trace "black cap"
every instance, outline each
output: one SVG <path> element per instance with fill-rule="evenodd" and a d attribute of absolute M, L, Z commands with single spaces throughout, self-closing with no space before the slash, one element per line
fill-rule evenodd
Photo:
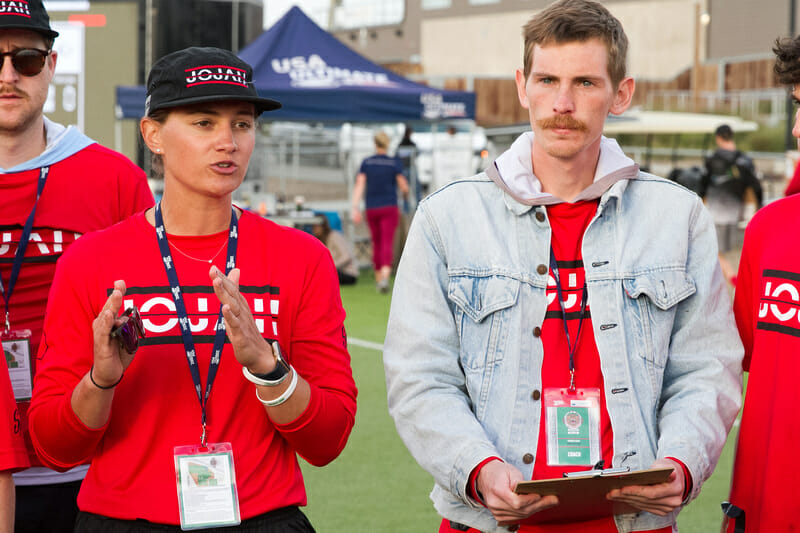
<path fill-rule="evenodd" d="M 0 29 L 23 29 L 37 32 L 50 39 L 53 39 L 59 35 L 56 31 L 52 30 L 50 26 L 49 16 L 43 5 L 42 0 L 16 0 L 10 1 L 0 2 Z"/>
<path fill-rule="evenodd" d="M 148 76 L 145 114 L 149 115 L 156 110 L 204 102 L 225 101 L 241 101 L 252 102 L 255 106 L 257 116 L 264 112 L 281 108 L 280 102 L 259 96 L 252 82 L 252 67 L 228 50 L 211 47 L 190 47 L 164 56 L 155 62 Z"/>

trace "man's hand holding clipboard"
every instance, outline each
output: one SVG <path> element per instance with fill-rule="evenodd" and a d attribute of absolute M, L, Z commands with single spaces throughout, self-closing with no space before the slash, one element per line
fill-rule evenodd
<path fill-rule="evenodd" d="M 682 504 L 684 489 L 683 468 L 671 459 L 659 459 L 647 470 L 629 472 L 618 469 L 594 470 L 574 473 L 563 478 L 550 480 L 519 481 L 513 491 L 520 495 L 527 494 L 540 496 L 542 504 L 546 498 L 558 497 L 558 505 L 539 508 L 530 518 L 531 522 L 554 522 L 584 520 L 637 511 L 645 511 L 664 516 Z"/>
<path fill-rule="evenodd" d="M 632 485 L 613 490 L 608 494 L 608 498 L 612 500 L 625 503 L 640 510 L 662 516 L 671 512 L 682 504 L 685 487 L 683 468 L 677 463 L 670 459 L 658 459 L 652 464 L 651 469 L 662 468 L 673 468 L 673 471 L 665 482 L 649 485 Z"/>

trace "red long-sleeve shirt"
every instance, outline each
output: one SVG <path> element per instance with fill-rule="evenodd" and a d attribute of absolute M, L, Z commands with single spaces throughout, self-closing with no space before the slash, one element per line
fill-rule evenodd
<path fill-rule="evenodd" d="M 0 471 L 17 471 L 30 466 L 22 436 L 18 412 L 6 367 L 2 365 L 0 370 Z"/>
<path fill-rule="evenodd" d="M 50 296 L 30 417 L 31 432 L 36 449 L 44 463 L 60 470 L 94 457 L 77 502 L 82 510 L 122 519 L 142 518 L 159 523 L 179 524 L 173 455 L 173 447 L 200 443 L 201 413 L 178 328 L 178 321 L 153 227 L 139 214 L 113 228 L 81 238 L 60 261 Z M 271 421 L 255 395 L 255 386 L 244 378 L 230 345 L 226 343 L 207 409 L 209 442 L 231 442 L 242 520 L 286 505 L 306 505 L 306 496 L 296 453 L 315 465 L 326 465 L 342 451 L 354 422 L 356 391 L 348 355 L 336 272 L 327 250 L 312 236 L 273 224 L 247 212 L 240 218 L 237 267 L 241 269 L 240 288 L 265 339 L 278 339 L 294 369 L 312 386 L 310 404 L 298 419 L 281 427 Z M 92 320 L 98 315 L 116 279 L 126 280 L 125 306 L 138 305 L 148 335 L 115 391 L 109 423 L 96 431 L 82 424 L 70 407 L 72 390 L 92 365 Z M 207 258 L 219 250 L 229 232 L 203 237 L 168 236 L 193 334 L 203 387 L 206 379 L 219 304 L 207 273 L 211 264 L 186 257 Z M 213 264 L 224 270 L 225 254 L 219 253 Z"/>
<path fill-rule="evenodd" d="M 37 354 L 49 291 L 58 259 L 82 234 L 111 226 L 146 208 L 153 206 L 153 198 L 143 171 L 122 155 L 95 143 L 50 165 L 46 184 L 38 205 L 29 244 L 10 303 L 12 329 L 30 329 L 31 355 Z M 25 222 L 34 205 L 40 170 L 36 168 L 19 172 L 4 173 L 0 182 L 0 275 L 7 291 L 14 259 Z M 27 412 L 29 402 L 22 401 L 18 403 L 21 430 L 26 441 L 31 464 L 40 465 L 28 436 Z M 37 371 L 37 362 L 34 358 L 31 362 L 33 372 Z M 4 305 L 5 291 L 0 300 L 0 310 Z"/>
<path fill-rule="evenodd" d="M 734 302 L 734 313 L 744 348 L 743 369 L 749 373 L 732 479 L 730 502 L 746 511 L 747 532 L 800 531 L 800 505 L 791 487 L 797 486 L 800 478 L 793 467 L 800 431 L 796 405 L 798 377 L 800 370 L 800 240 L 797 233 L 800 222 L 800 197 L 792 196 L 769 204 L 756 214 L 746 230 Z M 731 521 L 728 531 L 734 531 Z"/>

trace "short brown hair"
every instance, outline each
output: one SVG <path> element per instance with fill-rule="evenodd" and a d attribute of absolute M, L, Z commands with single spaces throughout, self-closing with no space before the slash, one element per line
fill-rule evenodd
<path fill-rule="evenodd" d="M 597 2 L 590 0 L 560 0 L 551 4 L 535 16 L 523 27 L 524 47 L 524 70 L 525 80 L 529 77 L 532 67 L 534 45 L 546 46 L 552 44 L 560 44 L 597 38 L 606 44 L 608 52 L 608 73 L 615 86 L 625 78 L 628 41 L 621 24 L 607 9 Z"/>
<path fill-rule="evenodd" d="M 779 83 L 787 85 L 795 85 L 800 83 L 800 37 L 777 39 L 773 51 L 776 55 L 776 61 L 774 67 L 774 71 Z"/>

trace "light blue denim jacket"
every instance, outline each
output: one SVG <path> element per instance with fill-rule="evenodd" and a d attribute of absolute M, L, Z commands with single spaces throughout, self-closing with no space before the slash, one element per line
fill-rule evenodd
<path fill-rule="evenodd" d="M 525 464 L 522 456 L 537 453 L 540 406 L 531 393 L 541 389 L 542 340 L 531 332 L 544 321 L 551 231 L 543 204 L 513 196 L 507 184 L 510 178 L 493 171 L 494 179 L 484 173 L 448 184 L 419 204 L 396 277 L 384 353 L 389 409 L 404 442 L 420 465 L 435 477 L 432 501 L 442 517 L 486 531 L 504 532 L 487 510 L 467 496 L 469 474 L 485 457 L 498 456 L 530 478 L 535 463 Z M 711 218 L 696 195 L 673 182 L 641 172 L 635 165 L 616 168 L 594 181 L 602 189 L 597 212 L 586 231 L 582 246 L 594 334 L 601 361 L 607 405 L 614 434 L 614 467 L 648 468 L 656 458 L 678 457 L 692 474 L 692 499 L 713 470 L 740 405 L 742 347 L 736 330 L 725 285 L 718 265 L 716 238 Z M 653 529 L 673 525 L 678 511 L 663 517 L 645 513 L 616 516 L 620 532 Z"/>

